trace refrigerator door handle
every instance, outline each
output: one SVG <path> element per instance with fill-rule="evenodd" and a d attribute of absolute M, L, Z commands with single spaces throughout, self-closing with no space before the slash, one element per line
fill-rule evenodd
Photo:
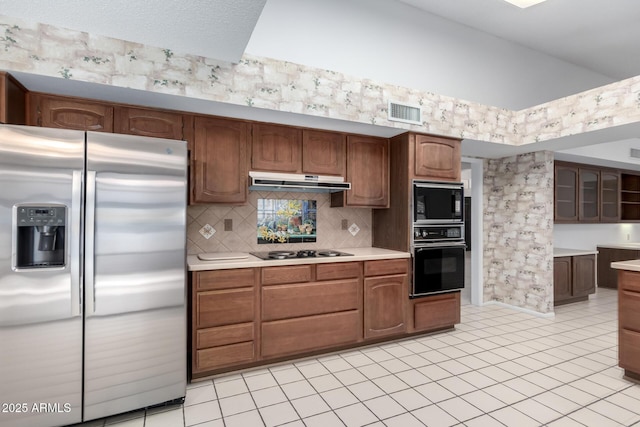
<path fill-rule="evenodd" d="M 86 204 L 85 216 L 86 220 L 85 233 L 85 279 L 86 297 L 85 301 L 86 315 L 95 313 L 95 221 L 96 191 L 96 171 L 87 171 Z"/>
<path fill-rule="evenodd" d="M 82 298 L 81 293 L 81 272 L 80 268 L 81 262 L 80 253 L 81 237 L 81 220 L 82 186 L 82 170 L 74 170 L 72 174 L 72 193 L 71 208 L 70 229 L 70 248 L 69 259 L 71 274 L 71 316 L 78 317 L 81 313 Z"/>

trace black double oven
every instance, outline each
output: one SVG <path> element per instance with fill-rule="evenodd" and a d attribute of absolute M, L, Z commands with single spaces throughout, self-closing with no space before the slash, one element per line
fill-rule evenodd
<path fill-rule="evenodd" d="M 463 183 L 420 181 L 414 180 L 412 195 L 412 234 L 413 280 L 410 297 L 412 298 L 464 289 L 465 271 L 464 208 Z"/>

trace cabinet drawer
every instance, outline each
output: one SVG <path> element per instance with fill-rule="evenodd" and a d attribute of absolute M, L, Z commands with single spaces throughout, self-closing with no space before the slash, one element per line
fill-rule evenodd
<path fill-rule="evenodd" d="M 201 349 L 250 341 L 254 340 L 254 322 L 247 323 L 196 330 L 196 348 Z"/>
<path fill-rule="evenodd" d="M 619 290 L 619 327 L 640 332 L 640 293 Z"/>
<path fill-rule="evenodd" d="M 320 281 L 323 280 L 330 280 L 352 278 L 357 278 L 360 276 L 362 269 L 360 262 L 346 262 L 342 263 L 318 264 L 316 266 L 316 280 Z"/>
<path fill-rule="evenodd" d="M 196 296 L 196 324 L 197 328 L 227 325 L 254 321 L 254 308 L 255 294 L 253 288 L 243 288 L 241 289 L 234 289 L 217 291 L 199 292 Z"/>
<path fill-rule="evenodd" d="M 348 279 L 337 281 L 316 282 L 300 284 L 267 286 L 262 288 L 262 317 L 264 321 L 297 317 L 357 309 L 359 308 L 359 279 Z"/>
<path fill-rule="evenodd" d="M 640 292 L 640 273 L 624 270 L 619 270 L 619 278 L 618 283 L 621 288 L 627 290 L 636 292 Z"/>
<path fill-rule="evenodd" d="M 619 334 L 619 366 L 635 373 L 640 374 L 640 333 L 624 329 L 620 329 Z"/>
<path fill-rule="evenodd" d="M 250 268 L 247 269 L 235 269 L 208 271 L 194 273 L 196 276 L 197 291 L 220 289 L 248 287 L 255 286 L 255 270 Z"/>
<path fill-rule="evenodd" d="M 273 357 L 314 350 L 344 344 L 357 343 L 361 338 L 360 310 L 344 312 L 262 323 L 262 357 Z"/>
<path fill-rule="evenodd" d="M 407 259 L 390 259 L 388 260 L 365 261 L 364 266 L 364 275 L 367 276 L 391 275 L 398 274 L 407 274 L 408 270 L 408 266 Z"/>
<path fill-rule="evenodd" d="M 255 359 L 254 342 L 246 342 L 199 350 L 196 353 L 196 364 L 195 371 L 200 372 L 224 367 L 234 365 L 251 362 Z"/>
<path fill-rule="evenodd" d="M 265 267 L 261 269 L 261 281 L 262 285 L 296 283 L 307 282 L 311 280 L 311 265 L 302 265 L 300 266 Z"/>
<path fill-rule="evenodd" d="M 414 321 L 414 330 L 418 331 L 442 328 L 452 326 L 460 322 L 460 293 L 455 293 L 439 295 L 412 300 Z"/>

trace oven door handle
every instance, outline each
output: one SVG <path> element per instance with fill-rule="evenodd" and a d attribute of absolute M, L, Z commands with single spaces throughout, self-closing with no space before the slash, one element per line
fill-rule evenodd
<path fill-rule="evenodd" d="M 462 242 L 441 242 L 437 243 L 432 243 L 424 245 L 419 246 L 415 246 L 415 250 L 419 252 L 419 251 L 426 250 L 433 248 L 441 248 L 445 247 L 460 248 L 466 248 L 466 243 Z"/>

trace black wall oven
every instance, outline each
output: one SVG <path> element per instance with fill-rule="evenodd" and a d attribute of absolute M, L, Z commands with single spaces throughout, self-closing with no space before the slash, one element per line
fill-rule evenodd
<path fill-rule="evenodd" d="M 445 182 L 421 181 L 413 180 L 413 224 L 419 224 L 460 223 L 464 221 L 463 211 L 464 209 L 463 183 Z"/>
<path fill-rule="evenodd" d="M 466 246 L 464 240 L 464 224 L 448 225 L 437 225 L 421 226 L 414 224 L 413 255 L 413 282 L 410 297 L 414 298 L 422 296 L 458 290 L 465 287 L 465 258 Z"/>

